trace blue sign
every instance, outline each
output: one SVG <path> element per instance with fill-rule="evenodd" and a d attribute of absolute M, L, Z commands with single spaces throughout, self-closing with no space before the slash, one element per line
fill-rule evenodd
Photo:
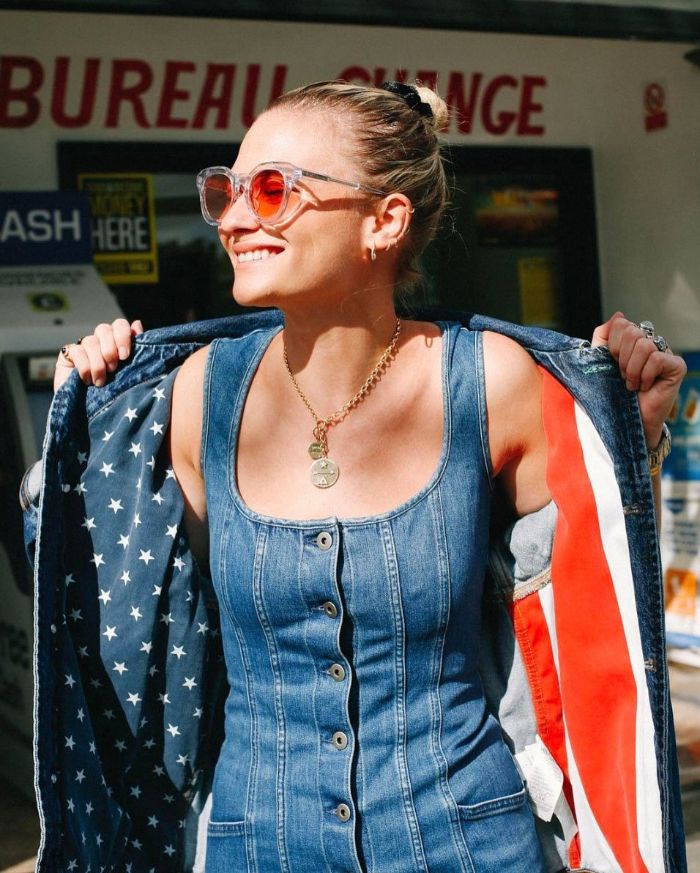
<path fill-rule="evenodd" d="M 55 191 L 43 192 L 5 192 L 0 192 L 0 266 L 28 266 L 62 264 L 92 263 L 91 222 L 87 197 L 84 193 Z"/>
<path fill-rule="evenodd" d="M 663 474 L 670 477 L 675 481 L 700 481 L 700 352 L 683 353 L 688 369 L 669 421 L 672 437 L 672 452 L 664 463 Z"/>

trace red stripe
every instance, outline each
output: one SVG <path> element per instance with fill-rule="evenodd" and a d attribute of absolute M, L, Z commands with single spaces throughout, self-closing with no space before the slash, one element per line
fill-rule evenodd
<path fill-rule="evenodd" d="M 529 683 L 537 725 L 538 734 L 564 774 L 563 791 L 575 817 L 573 794 L 568 772 L 568 766 L 560 689 L 549 631 L 538 592 L 533 593 L 512 605 L 512 614 L 514 626 Z M 574 869 L 580 865 L 579 839 L 575 835 L 569 847 L 569 866 Z"/>
<path fill-rule="evenodd" d="M 611 574 L 604 554 L 593 491 L 586 470 L 576 424 L 573 397 L 550 375 L 544 372 L 543 413 L 549 451 L 546 481 L 559 510 L 552 557 L 552 575 L 559 660 L 559 679 L 570 744 L 590 808 L 624 873 L 641 873 L 647 869 L 639 852 L 636 813 L 636 687 Z"/>

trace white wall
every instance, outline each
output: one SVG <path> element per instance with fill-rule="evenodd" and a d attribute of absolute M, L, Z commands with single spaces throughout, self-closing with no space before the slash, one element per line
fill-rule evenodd
<path fill-rule="evenodd" d="M 337 77 L 355 66 L 383 79 L 394 77 L 396 69 L 407 69 L 410 78 L 423 70 L 438 73 L 438 89 L 444 94 L 458 75 L 468 88 L 479 75 L 479 97 L 500 82 L 485 123 L 503 110 L 516 110 L 524 89 L 531 88 L 524 133 L 518 133 L 515 122 L 502 133 L 489 133 L 479 111 L 469 132 L 459 132 L 454 118 L 448 136 L 455 144 L 568 145 L 592 147 L 594 158 L 604 311 L 622 310 L 632 318 L 652 318 L 678 348 L 700 349 L 700 71 L 682 58 L 689 45 L 313 24 L 247 22 L 229 20 L 0 11 L 0 51 L 8 87 L 8 56 L 28 57 L 45 72 L 44 83 L 33 93 L 41 110 L 34 124 L 18 127 L 6 126 L 28 109 L 22 99 L 0 105 L 0 188 L 56 188 L 55 142 L 70 139 L 125 140 L 202 141 L 202 165 L 207 164 L 206 141 L 237 141 L 246 131 L 241 116 L 252 65 L 260 65 L 255 112 L 266 105 L 275 75 L 285 89 L 309 81 Z M 85 59 L 99 61 L 94 115 L 88 124 L 73 128 L 60 127 L 49 115 L 56 57 L 71 59 L 66 112 L 77 113 Z M 111 127 L 105 126 L 114 59 L 146 61 L 154 78 L 141 97 L 146 128 L 136 123 L 131 105 L 123 104 Z M 205 116 L 200 130 L 192 127 L 209 64 L 236 65 L 228 124 L 216 130 L 214 111 Z M 653 81 L 666 86 L 668 127 L 645 132 L 644 88 Z M 9 82 L 11 90 L 28 86 L 28 68 L 20 61 Z M 178 69 L 166 62 L 186 62 L 171 84 L 171 99 L 163 101 L 163 82 Z"/>

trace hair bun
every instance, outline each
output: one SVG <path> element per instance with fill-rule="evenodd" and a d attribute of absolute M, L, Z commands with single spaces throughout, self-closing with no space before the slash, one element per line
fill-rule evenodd
<path fill-rule="evenodd" d="M 432 118 L 426 116 L 426 120 L 436 131 L 446 128 L 449 122 L 449 112 L 447 104 L 439 94 L 433 89 L 416 82 L 414 85 L 415 89 L 423 104 L 425 104 L 431 109 Z"/>

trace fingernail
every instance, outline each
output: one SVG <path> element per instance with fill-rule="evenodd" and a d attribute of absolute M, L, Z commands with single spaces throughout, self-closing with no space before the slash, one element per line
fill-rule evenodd
<path fill-rule="evenodd" d="M 126 347 L 120 346 L 118 349 L 118 353 L 120 360 L 126 360 L 128 357 L 129 353 L 127 348 Z"/>
<path fill-rule="evenodd" d="M 104 384 L 104 380 L 101 378 L 99 378 L 94 380 L 94 385 L 97 387 L 102 387 Z"/>

